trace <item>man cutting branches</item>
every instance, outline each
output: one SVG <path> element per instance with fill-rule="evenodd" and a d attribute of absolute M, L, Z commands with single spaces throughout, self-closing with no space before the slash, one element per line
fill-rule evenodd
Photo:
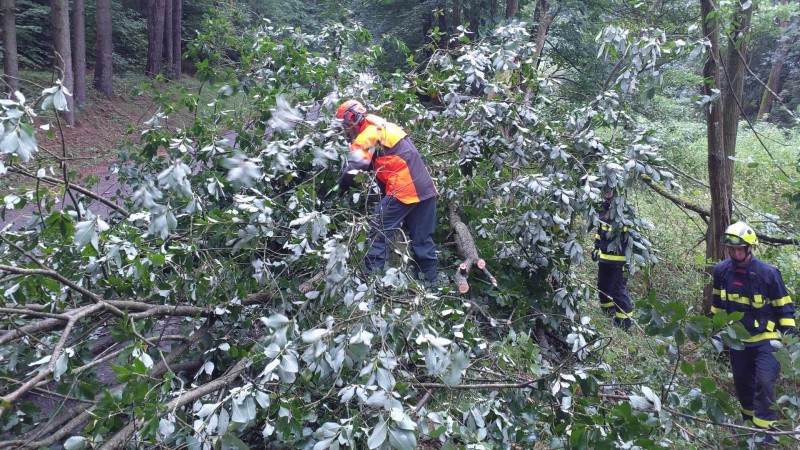
<path fill-rule="evenodd" d="M 411 139 L 401 127 L 373 114 L 368 114 L 363 104 L 355 100 L 347 100 L 338 107 L 336 114 L 341 121 L 350 143 L 350 158 L 347 166 L 337 182 L 341 190 L 346 190 L 354 186 L 354 177 L 360 171 L 373 171 L 383 194 L 381 200 L 372 212 L 369 237 L 370 248 L 364 260 L 368 274 L 384 267 L 388 253 L 388 245 L 398 227 L 405 226 L 409 233 L 415 263 L 427 282 L 436 281 L 438 264 L 433 237 L 436 221 L 436 198 L 438 194 L 432 178 Z"/>

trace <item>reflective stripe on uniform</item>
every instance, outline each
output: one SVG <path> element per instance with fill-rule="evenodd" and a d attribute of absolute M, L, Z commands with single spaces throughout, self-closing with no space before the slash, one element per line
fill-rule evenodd
<path fill-rule="evenodd" d="M 623 255 L 616 255 L 604 253 L 601 250 L 599 253 L 599 259 L 603 260 L 612 261 L 618 261 L 625 262 L 627 258 Z"/>
<path fill-rule="evenodd" d="M 792 303 L 791 297 L 787 295 L 781 298 L 773 300 L 772 301 L 771 303 L 773 307 L 781 307 Z"/>
<path fill-rule="evenodd" d="M 768 420 L 760 419 L 756 417 L 753 417 L 753 423 L 757 426 L 763 428 L 770 428 L 773 424 L 777 422 L 776 420 Z"/>
<path fill-rule="evenodd" d="M 776 340 L 780 339 L 778 332 L 773 331 L 771 332 L 765 332 L 751 336 L 750 338 L 742 339 L 742 342 L 757 342 L 765 340 Z"/>

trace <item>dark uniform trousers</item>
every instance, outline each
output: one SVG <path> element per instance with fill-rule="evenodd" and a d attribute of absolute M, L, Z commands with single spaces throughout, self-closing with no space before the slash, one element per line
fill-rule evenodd
<path fill-rule="evenodd" d="M 736 393 L 741 405 L 743 416 L 746 420 L 754 420 L 758 426 L 763 427 L 769 422 L 778 420 L 778 413 L 770 407 L 775 404 L 775 384 L 781 369 L 781 365 L 773 355 L 774 349 L 769 340 L 748 345 L 742 350 L 730 349 L 730 359 Z"/>
<path fill-rule="evenodd" d="M 598 265 L 598 271 L 597 284 L 602 311 L 609 317 L 613 317 L 615 325 L 626 330 L 631 326 L 632 303 L 627 290 L 627 279 L 623 271 L 623 265 L 605 263 L 601 261 Z"/>
<path fill-rule="evenodd" d="M 434 281 L 437 275 L 438 259 L 435 252 L 435 244 L 433 238 L 436 221 L 436 197 L 432 197 L 417 203 L 407 204 L 402 203 L 393 196 L 386 195 L 375 208 L 372 216 L 369 240 L 371 247 L 366 256 L 365 262 L 367 273 L 382 268 L 386 261 L 388 254 L 388 246 L 391 242 L 395 232 L 402 224 L 408 231 L 415 262 L 419 271 L 422 272 L 427 281 Z"/>

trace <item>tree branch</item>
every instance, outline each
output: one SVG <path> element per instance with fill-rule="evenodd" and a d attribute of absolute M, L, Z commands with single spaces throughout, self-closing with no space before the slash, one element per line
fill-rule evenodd
<path fill-rule="evenodd" d="M 201 386 L 190 391 L 167 404 L 165 409 L 171 411 L 190 403 L 191 403 L 232 383 L 245 369 L 249 360 L 248 358 L 242 358 L 222 376 Z M 125 443 L 131 438 L 140 424 L 138 420 L 132 420 L 120 431 L 103 443 L 99 450 L 115 450 L 124 447 Z"/>
<path fill-rule="evenodd" d="M 669 200 L 681 208 L 690 210 L 696 213 L 707 223 L 710 216 L 710 212 L 698 205 L 686 201 L 670 193 L 663 187 L 656 183 L 647 175 L 642 175 L 641 178 L 650 188 L 663 197 Z M 800 240 L 791 238 L 783 238 L 775 237 L 759 233 L 757 233 L 759 239 L 763 242 L 778 245 L 800 245 Z"/>
<path fill-rule="evenodd" d="M 8 168 L 9 171 L 15 173 L 28 177 L 41 180 L 51 185 L 65 185 L 69 190 L 73 190 L 102 203 L 112 209 L 126 216 L 130 214 L 126 209 L 118 205 L 114 202 L 83 187 L 70 183 L 66 183 L 61 180 L 47 176 L 40 177 L 21 168 L 14 166 Z"/>

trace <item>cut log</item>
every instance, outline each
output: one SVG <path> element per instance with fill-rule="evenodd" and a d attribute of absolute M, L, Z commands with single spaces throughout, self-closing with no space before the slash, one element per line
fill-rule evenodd
<path fill-rule="evenodd" d="M 497 288 L 497 279 L 487 270 L 485 260 L 479 257 L 475 241 L 471 232 L 465 223 L 461 220 L 457 210 L 456 204 L 451 203 L 448 207 L 451 226 L 454 232 L 457 251 L 462 258 L 461 262 L 454 278 L 455 283 L 460 293 L 465 293 L 469 291 L 468 276 L 473 266 L 476 266 L 484 272 L 493 286 Z"/>

